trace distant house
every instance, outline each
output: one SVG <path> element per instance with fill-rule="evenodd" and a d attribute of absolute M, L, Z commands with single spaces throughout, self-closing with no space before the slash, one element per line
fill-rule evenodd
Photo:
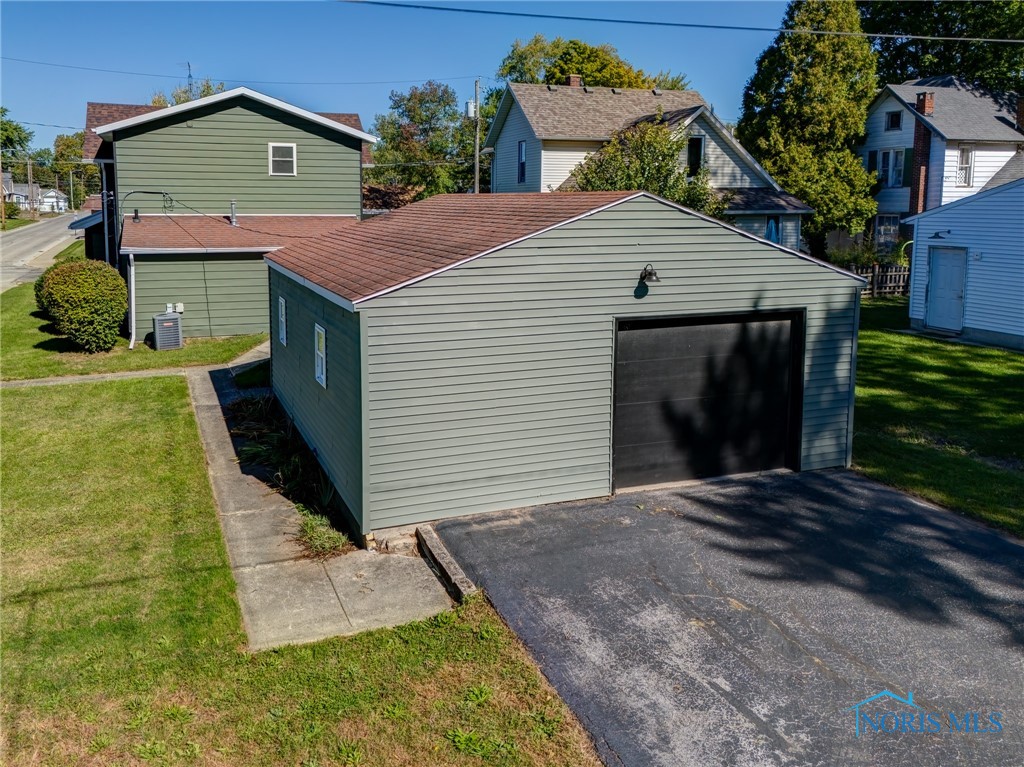
<path fill-rule="evenodd" d="M 492 192 L 549 192 L 557 190 L 568 180 L 574 168 L 609 140 L 614 132 L 653 118 L 660 112 L 670 127 L 688 131 L 690 141 L 680 162 L 692 175 L 702 166 L 706 166 L 714 189 L 732 194 L 727 212 L 739 228 L 766 239 L 797 250 L 801 245 L 801 216 L 813 211 L 804 203 L 784 191 L 739 143 L 697 92 L 584 87 L 575 74 L 566 86 L 512 83 L 506 88 L 484 145 L 494 151 L 491 172 Z"/>
<path fill-rule="evenodd" d="M 41 191 L 38 201 L 38 210 L 41 212 L 47 212 L 62 213 L 68 211 L 69 201 L 68 196 L 62 192 L 54 188 L 50 188 Z"/>
<path fill-rule="evenodd" d="M 35 183 L 30 185 L 26 183 L 10 183 L 9 190 L 5 188 L 5 201 L 16 203 L 21 210 L 29 210 L 34 206 L 38 208 L 40 200 L 40 186 Z"/>
<path fill-rule="evenodd" d="M 912 327 L 956 334 L 967 339 L 1024 350 L 1024 155 L 1018 154 L 979 192 L 906 219 L 914 228 L 914 238 L 909 311 Z"/>
<path fill-rule="evenodd" d="M 181 311 L 185 336 L 219 336 L 265 331 L 268 326 L 266 254 L 296 240 L 342 227 L 361 216 L 361 171 L 367 145 L 376 139 L 362 131 L 358 114 L 314 113 L 245 88 L 239 88 L 171 107 L 91 103 L 87 105 L 85 157 L 100 166 L 102 189 L 97 212 L 72 224 L 86 230 L 87 254 L 117 266 L 129 283 L 129 325 L 133 339 L 151 329 L 151 317 L 169 305 Z"/>
<path fill-rule="evenodd" d="M 875 196 L 879 210 L 872 226 L 875 240 L 881 247 L 891 246 L 900 235 L 900 225 L 906 218 L 979 192 L 1010 160 L 1024 142 L 1022 101 L 1012 96 L 992 93 L 970 86 L 952 75 L 885 85 L 870 105 L 866 126 L 866 139 L 861 149 L 863 161 L 868 170 L 877 173 L 879 188 Z M 909 227 L 902 234 L 909 238 Z"/>

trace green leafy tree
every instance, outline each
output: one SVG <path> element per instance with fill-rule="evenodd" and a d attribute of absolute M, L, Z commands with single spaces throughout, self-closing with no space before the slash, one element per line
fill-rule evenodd
<path fill-rule="evenodd" d="M 8 109 L 0 105 L 0 148 L 6 152 L 27 152 L 34 134 L 22 125 L 8 118 Z"/>
<path fill-rule="evenodd" d="M 208 77 L 196 83 L 181 85 L 173 89 L 169 95 L 161 91 L 154 92 L 150 102 L 152 106 L 166 107 L 180 104 L 219 93 L 225 90 L 224 82 L 214 83 Z"/>
<path fill-rule="evenodd" d="M 614 46 L 608 44 L 592 45 L 578 39 L 568 40 L 558 37 L 550 40 L 539 34 L 525 42 L 516 40 L 497 70 L 497 79 L 507 82 L 565 84 L 569 74 L 580 74 L 585 85 L 596 87 L 687 89 L 689 82 L 684 75 L 663 71 L 651 76 L 621 58 Z"/>
<path fill-rule="evenodd" d="M 739 140 L 783 187 L 816 210 L 802 229 L 814 255 L 823 256 L 827 232 L 837 229 L 860 233 L 877 208 L 870 191 L 876 179 L 866 170 L 853 150 L 863 134 L 868 106 L 874 95 L 876 82 L 875 55 L 864 37 L 780 33 L 758 59 L 756 71 L 744 91 L 742 116 L 736 128 Z M 860 32 L 860 19 L 853 0 L 795 0 L 787 7 L 783 28 Z"/>
<path fill-rule="evenodd" d="M 421 86 L 414 86 L 406 92 L 391 91 L 389 112 L 376 117 L 372 131 L 380 139 L 374 148 L 374 167 L 367 173 L 369 182 L 389 186 L 403 186 L 418 189 L 416 199 L 422 199 L 436 194 L 468 191 L 473 185 L 473 133 L 476 121 L 466 118 L 460 110 L 455 91 L 448 85 L 434 81 L 429 81 Z"/>
<path fill-rule="evenodd" d="M 53 167 L 60 189 L 71 197 L 72 208 L 79 208 L 86 196 L 100 191 L 101 187 L 98 166 L 91 164 L 82 164 L 85 134 L 83 130 L 72 134 L 60 134 L 54 139 L 53 154 Z M 73 189 L 70 177 L 74 178 Z"/>
<path fill-rule="evenodd" d="M 694 178 L 688 179 L 679 161 L 687 147 L 688 135 L 686 131 L 673 131 L 660 120 L 642 122 L 614 134 L 609 142 L 573 170 L 570 186 L 582 191 L 597 191 L 638 190 L 647 191 L 715 218 L 724 218 L 727 201 L 710 187 L 708 169 L 702 168 Z"/>
<path fill-rule="evenodd" d="M 874 39 L 873 46 L 878 55 L 878 84 L 903 82 L 910 79 L 952 74 L 991 90 L 1024 92 L 1024 45 L 995 43 L 987 44 L 949 40 L 920 40 L 899 37 Z M 891 33 L 940 37 L 965 37 L 1007 39 L 1024 39 L 1024 4 L 1021 0 L 985 2 L 941 2 L 937 0 L 916 0 L 912 3 L 889 0 L 857 2 L 864 31 L 872 33 Z"/>

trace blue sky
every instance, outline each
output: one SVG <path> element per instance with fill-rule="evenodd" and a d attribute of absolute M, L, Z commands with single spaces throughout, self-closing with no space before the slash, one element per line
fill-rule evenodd
<path fill-rule="evenodd" d="M 309 110 L 358 112 L 368 130 L 375 115 L 387 111 L 389 92 L 437 78 L 455 87 L 462 102 L 472 97 L 474 75 L 483 77 L 482 88 L 493 86 L 495 70 L 515 39 L 526 39 L 537 33 L 615 45 L 626 60 L 648 71 L 683 71 L 724 120 L 734 121 L 739 115 L 743 87 L 753 71 L 757 56 L 773 40 L 771 33 L 638 27 L 629 25 L 482 16 L 377 7 L 339 2 L 148 2 L 4 2 L 0 3 L 0 46 L 4 57 L 159 75 L 170 77 L 124 75 L 56 68 L 2 60 L 0 98 L 14 120 L 83 128 L 86 101 L 147 103 L 155 90 L 169 90 L 186 79 L 186 61 L 198 77 L 209 75 L 231 87 L 246 85 Z M 786 8 L 784 2 L 577 2 L 459 3 L 448 0 L 437 5 L 618 18 L 778 27 Z M 51 146 L 54 136 L 69 129 L 28 125 L 35 133 L 35 147 Z M 312 82 L 347 83 L 335 85 L 291 84 Z"/>

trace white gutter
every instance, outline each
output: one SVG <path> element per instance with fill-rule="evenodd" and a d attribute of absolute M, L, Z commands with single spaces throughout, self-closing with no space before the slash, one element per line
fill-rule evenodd
<path fill-rule="evenodd" d="M 129 350 L 133 349 L 136 342 L 137 333 L 136 328 L 135 281 L 135 268 L 134 253 L 128 253 L 128 282 L 129 304 L 129 328 L 130 332 L 129 345 Z"/>

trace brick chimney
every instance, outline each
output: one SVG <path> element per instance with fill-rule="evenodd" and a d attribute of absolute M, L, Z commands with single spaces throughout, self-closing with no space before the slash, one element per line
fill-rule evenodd
<path fill-rule="evenodd" d="M 921 120 L 917 119 L 915 121 L 912 166 L 910 184 L 910 215 L 915 215 L 927 209 L 927 195 L 928 167 L 930 155 L 931 131 Z M 934 113 L 934 92 L 922 92 L 917 94 L 916 111 L 922 115 L 929 116 Z"/>
<path fill-rule="evenodd" d="M 916 111 L 921 114 L 927 116 L 931 116 L 934 111 L 934 92 L 921 92 L 917 94 Z"/>
<path fill-rule="evenodd" d="M 583 86 L 582 75 L 576 74 L 570 74 L 567 78 L 566 86 L 578 88 Z"/>

